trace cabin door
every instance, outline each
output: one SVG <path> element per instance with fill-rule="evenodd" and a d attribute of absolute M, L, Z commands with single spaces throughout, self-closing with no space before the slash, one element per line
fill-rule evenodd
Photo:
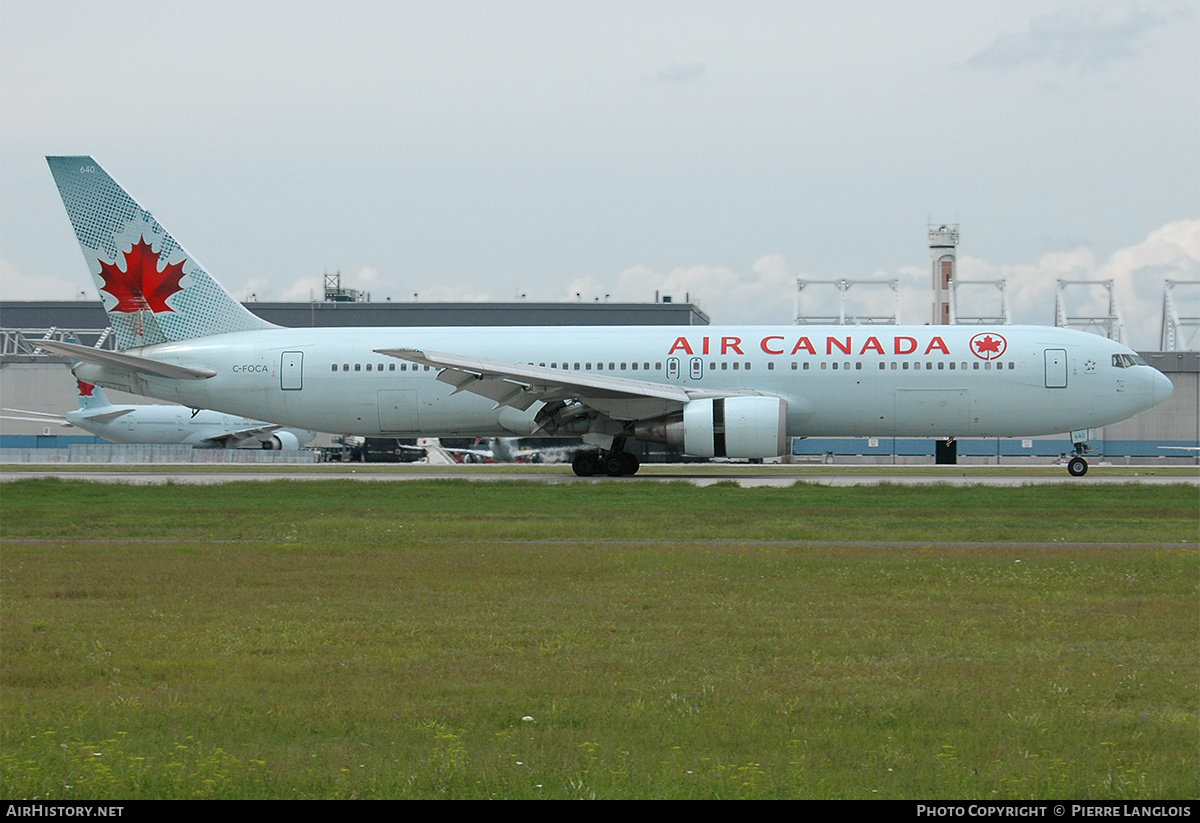
<path fill-rule="evenodd" d="M 1045 388 L 1065 388 L 1067 384 L 1067 351 L 1062 349 L 1047 349 L 1044 354 L 1045 360 Z"/>
<path fill-rule="evenodd" d="M 298 351 L 282 352 L 280 372 L 281 390 L 302 390 L 302 371 L 303 353 Z"/>

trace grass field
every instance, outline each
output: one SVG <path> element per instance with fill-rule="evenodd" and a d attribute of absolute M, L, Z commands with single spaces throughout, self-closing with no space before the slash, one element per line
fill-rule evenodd
<path fill-rule="evenodd" d="M 0 796 L 10 798 L 267 797 L 576 797 L 1183 798 L 1200 792 L 1200 503 L 1194 486 L 909 487 L 748 489 L 668 483 L 545 484 L 414 481 L 396 485 L 329 481 L 138 487 L 31 479 L 0 486 Z"/>

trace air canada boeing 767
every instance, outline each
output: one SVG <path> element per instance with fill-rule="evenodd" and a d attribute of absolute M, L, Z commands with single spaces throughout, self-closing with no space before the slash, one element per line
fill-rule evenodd
<path fill-rule="evenodd" d="M 1172 383 L 1126 346 L 1092 334 L 1045 326 L 949 326 L 281 328 L 256 317 L 237 301 L 90 157 L 48 157 L 48 162 L 121 350 L 102 351 L 65 343 L 40 343 L 45 348 L 79 359 L 75 374 L 87 382 L 180 403 L 307 429 L 370 436 L 580 436 L 591 445 L 572 461 L 577 475 L 636 473 L 638 459 L 624 447 L 631 439 L 677 445 L 692 456 L 768 459 L 788 452 L 791 436 L 1025 436 L 1070 432 L 1079 452 L 1067 466 L 1074 476 L 1087 472 L 1082 446 L 1089 429 L 1123 420 L 1167 400 Z"/>

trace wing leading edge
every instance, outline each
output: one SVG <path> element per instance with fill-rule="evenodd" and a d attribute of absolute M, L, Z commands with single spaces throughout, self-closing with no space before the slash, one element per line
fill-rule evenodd
<path fill-rule="evenodd" d="M 591 398 L 612 400 L 646 398 L 670 401 L 681 404 L 688 402 L 693 396 L 680 387 L 585 372 L 577 372 L 479 357 L 403 348 L 399 349 L 375 349 L 379 353 L 441 370 L 437 379 L 454 387 L 454 392 L 467 391 L 494 400 L 497 408 L 508 406 L 524 411 L 537 401 L 549 402 L 557 400 Z"/>
<path fill-rule="evenodd" d="M 593 410 L 613 420 L 625 422 L 651 420 L 678 412 L 691 401 L 706 398 L 738 396 L 764 396 L 763 392 L 747 389 L 714 391 L 689 389 L 676 385 L 478 357 L 408 348 L 375 349 L 376 353 L 439 369 L 437 379 L 454 387 L 452 393 L 465 391 L 493 400 L 495 410 L 507 406 L 524 412 L 539 401 L 548 407 L 538 414 L 538 430 L 550 429 L 548 417 L 560 417 L 564 409 L 570 408 L 570 417 L 579 417 L 584 410 Z"/>

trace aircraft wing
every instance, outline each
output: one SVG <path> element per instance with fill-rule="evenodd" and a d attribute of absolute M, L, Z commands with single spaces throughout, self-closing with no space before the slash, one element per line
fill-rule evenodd
<path fill-rule="evenodd" d="M 43 423 L 48 423 L 53 422 L 65 427 L 69 427 L 73 425 L 60 415 L 35 411 L 16 409 L 4 408 L 3 412 L 15 412 L 18 414 L 0 414 L 0 419 L 19 421 Z M 31 415 L 29 416 L 17 416 L 19 415 Z"/>
<path fill-rule="evenodd" d="M 281 427 L 277 425 L 265 425 L 224 432 L 203 439 L 206 441 L 219 444 L 225 447 L 233 447 L 251 439 L 257 439 L 261 440 Z"/>
<path fill-rule="evenodd" d="M 574 402 L 618 420 L 648 419 L 677 411 L 691 400 L 707 397 L 762 394 L 752 390 L 724 390 L 716 392 L 595 373 L 553 368 L 477 357 L 407 348 L 375 349 L 377 353 L 440 369 L 437 379 L 454 387 L 453 393 L 468 391 L 494 401 L 496 409 L 507 406 L 524 411 L 536 402 L 553 403 Z"/>
<path fill-rule="evenodd" d="M 401 348 L 397 349 L 376 349 L 377 353 L 440 369 L 437 380 L 454 386 L 454 392 L 469 391 L 495 401 L 496 407 L 509 406 L 525 411 L 536 401 L 593 398 L 617 399 L 650 398 L 685 403 L 693 397 L 681 387 L 586 372 L 564 370 L 477 357 Z"/>
<path fill-rule="evenodd" d="M 32 415 L 32 417 L 16 417 L 8 415 L 4 415 L 4 419 L 25 420 L 37 420 L 42 419 L 58 421 L 65 421 L 65 417 L 61 415 L 53 413 L 4 407 L 2 412 L 11 412 L 23 415 Z"/>

